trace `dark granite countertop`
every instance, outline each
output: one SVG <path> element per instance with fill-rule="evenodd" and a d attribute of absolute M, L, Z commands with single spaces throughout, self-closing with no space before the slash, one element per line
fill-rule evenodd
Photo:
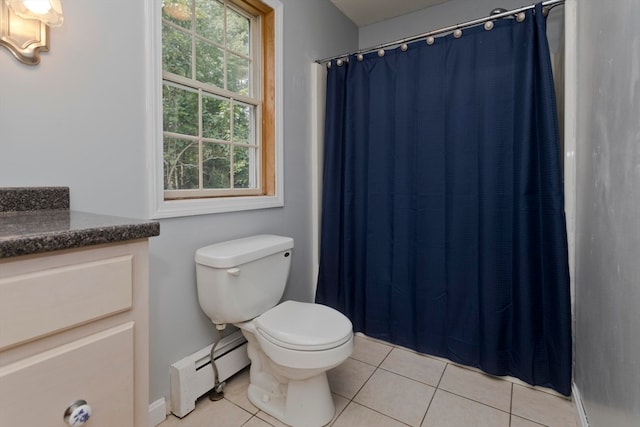
<path fill-rule="evenodd" d="M 0 258 L 5 258 L 31 254 L 43 253 L 57 250 L 82 247 L 106 243 L 121 242 L 159 235 L 159 222 L 79 212 L 65 209 L 49 209 L 45 206 L 35 204 L 36 208 L 31 210 L 12 207 L 8 207 L 9 192 L 5 192 L 5 207 L 2 202 L 4 196 L 0 190 Z M 46 193 L 40 191 L 32 193 L 41 198 L 43 194 L 56 194 L 49 187 Z M 21 196 L 17 198 L 25 202 L 24 189 L 16 189 Z M 15 198 L 16 192 L 12 191 L 10 196 Z M 58 207 L 60 203 L 52 205 Z"/>

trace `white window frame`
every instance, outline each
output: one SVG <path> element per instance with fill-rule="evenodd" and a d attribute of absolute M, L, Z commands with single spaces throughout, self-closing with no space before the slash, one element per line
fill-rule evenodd
<path fill-rule="evenodd" d="M 279 207 L 284 206 L 283 165 L 284 152 L 283 141 L 283 6 L 280 0 L 260 0 L 274 10 L 275 52 L 275 168 L 275 195 L 257 195 L 165 200 L 163 170 L 162 87 L 162 0 L 145 0 L 146 33 L 147 97 L 147 132 L 148 218 L 157 219 Z"/>

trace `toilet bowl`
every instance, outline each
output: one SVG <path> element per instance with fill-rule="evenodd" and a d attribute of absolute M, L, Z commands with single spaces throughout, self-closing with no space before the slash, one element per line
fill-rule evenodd
<path fill-rule="evenodd" d="M 334 415 L 335 410 L 326 375 L 326 371 L 342 363 L 353 352 L 353 337 L 351 324 L 347 318 L 341 315 L 336 317 L 333 310 L 325 306 L 300 302 L 286 301 L 251 321 L 236 324 L 242 331 L 248 342 L 248 353 L 252 363 L 248 396 L 254 405 L 285 423 L 294 426 L 321 426 L 330 422 Z M 329 328 L 318 328 L 317 325 L 332 326 Z"/>
<path fill-rule="evenodd" d="M 292 301 L 278 303 L 284 291 L 290 268 L 293 239 L 280 236 L 262 235 L 211 245 L 196 251 L 196 264 L 198 295 L 202 309 L 216 325 L 231 323 L 240 328 L 248 343 L 248 355 L 251 361 L 248 397 L 255 406 L 286 424 L 293 426 L 318 427 L 328 424 L 334 416 L 335 408 L 326 375 L 326 371 L 340 364 L 350 356 L 353 350 L 352 324 L 344 315 L 329 307 L 317 304 Z"/>

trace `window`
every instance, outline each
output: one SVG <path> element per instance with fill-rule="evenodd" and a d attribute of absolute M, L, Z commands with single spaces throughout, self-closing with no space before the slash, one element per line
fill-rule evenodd
<path fill-rule="evenodd" d="M 160 15 L 161 26 L 160 59 L 155 62 L 161 62 L 161 93 L 156 93 L 156 109 L 161 110 L 156 115 L 154 152 L 152 218 L 277 206 L 282 206 L 281 146 L 278 111 L 281 97 L 277 93 L 281 38 L 278 30 L 281 26 L 280 1 L 274 0 L 162 0 Z"/>

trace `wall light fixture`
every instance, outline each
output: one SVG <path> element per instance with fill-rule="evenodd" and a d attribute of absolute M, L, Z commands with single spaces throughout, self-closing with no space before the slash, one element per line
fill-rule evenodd
<path fill-rule="evenodd" d="M 5 47 L 20 61 L 25 64 L 32 65 L 38 64 L 40 60 L 39 51 L 49 51 L 49 27 L 57 27 L 63 24 L 63 15 L 60 0 L 0 0 L 0 45 Z"/>

